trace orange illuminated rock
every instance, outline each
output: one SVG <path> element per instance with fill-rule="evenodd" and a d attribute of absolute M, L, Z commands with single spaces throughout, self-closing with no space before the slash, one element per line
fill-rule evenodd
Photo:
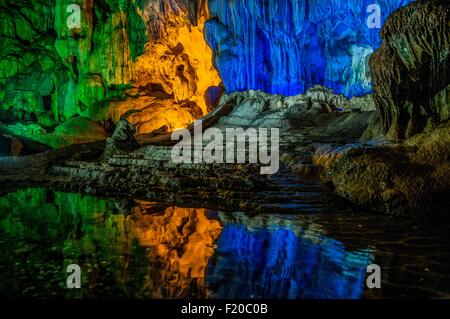
<path fill-rule="evenodd" d="M 209 88 L 219 86 L 221 82 L 220 77 L 212 62 L 212 52 L 204 38 L 203 31 L 205 22 L 208 17 L 207 7 L 203 5 L 196 26 L 191 25 L 188 12 L 180 11 L 176 14 L 172 11 L 166 12 L 164 17 L 160 17 L 163 22 L 159 37 L 155 39 L 150 38 L 145 47 L 144 53 L 137 58 L 134 67 L 133 89 L 127 91 L 128 97 L 126 101 L 112 102 L 111 113 L 115 122 L 119 117 L 123 116 L 138 128 L 138 133 L 148 133 L 167 125 L 169 132 L 179 128 L 186 127 L 200 117 L 207 114 L 212 108 L 205 100 L 205 96 Z M 149 3 L 145 8 L 142 16 L 148 26 L 155 13 L 153 7 Z"/>

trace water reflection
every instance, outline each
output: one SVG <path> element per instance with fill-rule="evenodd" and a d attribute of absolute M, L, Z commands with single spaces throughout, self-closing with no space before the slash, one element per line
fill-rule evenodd
<path fill-rule="evenodd" d="M 248 230 L 244 224 L 230 224 L 225 227 L 217 244 L 218 248 L 208 270 L 208 282 L 217 297 L 228 298 L 361 298 L 367 265 L 371 264 L 372 254 L 368 249 L 356 252 L 347 252 L 341 242 L 312 233 L 309 234 L 300 229 L 294 230 L 289 228 Z"/>
<path fill-rule="evenodd" d="M 177 208 L 135 200 L 109 200 L 42 189 L 27 189 L 0 197 L 0 247 L 3 252 L 0 256 L 0 295 L 6 297 L 31 297 L 102 298 L 115 297 L 144 298 L 363 298 L 366 266 L 374 261 L 376 251 L 365 244 L 351 250 L 340 240 L 327 236 L 319 217 L 264 215 L 251 218 L 242 213 L 225 213 L 202 209 Z M 80 265 L 82 270 L 82 289 L 70 290 L 66 288 L 66 266 L 73 263 Z"/>
<path fill-rule="evenodd" d="M 206 298 L 208 295 L 205 280 L 205 271 L 209 261 L 213 255 L 216 247 L 215 243 L 219 236 L 222 228 L 219 221 L 207 218 L 207 209 L 190 209 L 169 207 L 157 215 L 147 215 L 148 211 L 154 208 L 150 203 L 141 202 L 135 209 L 136 214 L 128 217 L 126 223 L 131 228 L 131 238 L 137 238 L 140 246 L 148 247 L 147 252 L 149 264 L 147 279 L 142 288 L 145 291 L 151 292 L 151 297 L 177 298 L 198 297 Z"/>

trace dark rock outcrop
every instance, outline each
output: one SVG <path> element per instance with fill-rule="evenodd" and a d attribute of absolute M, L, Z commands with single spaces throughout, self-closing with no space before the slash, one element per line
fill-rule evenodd
<path fill-rule="evenodd" d="M 21 153 L 23 146 L 19 139 L 18 138 L 6 135 L 0 135 L 0 156 L 17 156 Z"/>
<path fill-rule="evenodd" d="M 22 156 L 36 154 L 44 152 L 51 148 L 47 146 L 38 142 L 32 141 L 25 138 L 20 138 L 16 137 L 6 134 L 0 134 L 0 156 Z"/>
<path fill-rule="evenodd" d="M 328 146 L 320 148 L 316 151 L 314 163 L 325 168 L 322 174 L 322 179 L 338 195 L 350 201 L 373 211 L 402 217 L 426 219 L 433 218 L 448 218 L 448 208 L 450 204 L 450 126 L 447 122 L 431 132 L 418 134 L 400 144 L 380 143 L 369 145 L 351 145 L 335 148 Z"/>
<path fill-rule="evenodd" d="M 382 118 L 383 125 L 389 136 L 395 139 L 407 138 L 428 128 L 432 128 L 450 118 L 450 6 L 450 2 L 446 0 L 419 0 L 397 11 L 389 18 L 382 31 L 383 43 L 379 50 L 374 53 L 370 61 L 372 71 L 374 98 Z"/>
<path fill-rule="evenodd" d="M 134 126 L 125 120 L 123 118 L 118 124 L 111 138 L 107 139 L 105 151 L 103 156 L 106 160 L 115 154 L 125 154 L 133 151 L 139 148 L 139 144 L 134 137 L 136 130 Z"/>
<path fill-rule="evenodd" d="M 384 131 L 391 140 L 401 140 L 397 145 L 388 141 L 366 145 L 349 145 L 342 147 L 325 146 L 317 149 L 314 163 L 323 167 L 322 179 L 338 195 L 373 211 L 399 216 L 421 218 L 448 217 L 450 186 L 450 125 L 448 121 L 450 117 L 450 19 L 450 2 L 438 0 L 419 0 L 393 13 L 382 30 L 383 45 L 373 55 L 370 60 L 374 89 L 373 97 L 380 114 Z"/>

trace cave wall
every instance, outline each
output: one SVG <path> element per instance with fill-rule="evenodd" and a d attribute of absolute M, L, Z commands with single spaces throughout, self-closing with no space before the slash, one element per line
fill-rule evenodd
<path fill-rule="evenodd" d="M 165 125 L 170 130 L 185 127 L 210 111 L 218 104 L 214 98 L 214 92 L 220 93 L 221 78 L 212 63 L 212 52 L 204 39 L 203 32 L 204 24 L 208 17 L 206 2 L 198 2 L 198 6 L 193 6 L 197 1 L 187 2 L 150 1 L 145 4 L 143 12 L 143 18 L 148 28 L 149 41 L 145 44 L 143 53 L 136 58 L 134 68 L 133 89 L 128 91 L 129 95 L 126 101 L 122 103 L 114 103 L 112 107 L 114 121 L 118 120 L 120 115 L 132 111 L 127 119 L 133 124 L 137 124 L 139 132 L 150 132 Z"/>
<path fill-rule="evenodd" d="M 64 97 L 55 92 L 55 82 L 64 76 L 63 63 L 59 59 L 54 47 L 54 43 L 56 35 L 53 28 L 54 22 L 54 3 L 26 2 L 16 3 L 12 1 L 0 1 L 0 17 L 2 24 L 0 31 L 0 39 L 2 43 L 0 50 L 0 80 L 1 120 L 13 119 L 36 120 L 43 124 L 53 124 L 54 116 L 47 116 L 53 108 L 58 107 L 55 102 Z M 58 113 L 59 109 L 52 112 Z M 34 13 L 39 11 L 39 15 Z M 49 98 L 53 95 L 53 99 Z"/>
<path fill-rule="evenodd" d="M 26 0 L 18 2 L 3 0 L 0 4 L 0 16 L 2 20 L 0 58 L 0 121 L 9 125 L 8 129 L 17 135 L 30 136 L 55 146 L 74 141 L 56 139 L 54 132 L 66 134 L 68 130 L 77 130 L 72 134 L 85 135 L 88 139 L 105 137 L 101 130 L 112 129 L 111 122 L 117 123 L 122 116 L 137 126 L 139 133 L 150 132 L 163 126 L 168 130 L 185 126 L 215 107 L 216 95 L 220 93 L 220 78 L 212 63 L 212 52 L 203 38 L 203 25 L 207 18 L 207 9 L 205 1 L 125 0 Z M 76 25 L 76 9 L 73 5 L 80 6 L 80 23 Z M 52 141 L 45 140 L 51 136 Z"/>
<path fill-rule="evenodd" d="M 383 44 L 373 55 L 370 62 L 374 81 L 374 99 L 381 116 L 385 130 L 390 137 L 396 139 L 407 138 L 426 129 L 432 129 L 450 118 L 450 23 L 450 2 L 440 0 L 420 0 L 396 12 L 389 18 L 382 31 Z"/>
<path fill-rule="evenodd" d="M 8 133 L 32 137 L 53 146 L 95 138 L 103 138 L 123 116 L 136 126 L 139 133 L 150 132 L 157 129 L 172 130 L 185 126 L 213 109 L 224 89 L 228 92 L 259 89 L 268 93 L 296 95 L 317 84 L 322 84 L 348 97 L 363 95 L 372 91 L 372 80 L 368 60 L 381 43 L 380 29 L 368 27 L 367 20 L 371 13 L 367 9 L 370 4 L 380 4 L 382 24 L 397 9 L 408 4 L 412 0 L 371 0 L 342 2 L 334 0 L 238 0 L 234 1 L 222 0 L 26 0 L 16 3 L 11 0 L 1 0 L 0 16 L 2 20 L 0 58 L 0 121 L 8 124 Z M 376 86 L 375 94 L 386 128 L 399 131 L 398 136 L 411 134 L 400 132 L 417 130 L 402 127 L 423 127 L 424 123 L 410 124 L 404 118 L 419 118 L 424 113 L 435 121 L 448 119 L 448 90 L 444 89 L 447 67 L 431 67 L 448 63 L 445 56 L 436 56 L 428 47 L 448 46 L 448 37 L 437 38 L 437 28 L 425 29 L 420 24 L 432 23 L 433 18 L 426 19 L 418 12 L 413 23 L 392 18 L 383 32 L 383 58 L 377 58 L 379 67 L 372 66 Z M 80 27 L 69 27 L 67 21 L 71 13 L 68 7 L 76 3 L 81 9 Z M 410 102 L 421 99 L 413 93 L 425 90 L 437 91 L 431 94 L 434 102 Z M 407 79 L 431 68 L 435 74 L 419 81 Z M 405 88 L 393 92 L 389 89 L 394 83 L 382 78 L 388 76 Z M 447 15 L 435 19 L 448 34 Z M 400 51 L 404 41 L 412 48 L 407 56 Z M 413 39 L 405 39 L 405 31 L 414 34 L 417 29 L 420 35 Z M 394 55 L 399 63 L 384 75 L 382 68 L 396 63 Z M 405 102 L 395 100 L 405 92 L 408 97 Z M 409 111 L 397 117 L 399 106 Z M 435 83 L 426 88 L 426 80 Z M 51 143 L 45 139 L 50 136 L 55 140 Z M 404 89 L 414 82 L 411 90 Z M 74 136 L 67 140 L 68 132 Z M 426 42 L 419 41 L 424 35 Z"/>
<path fill-rule="evenodd" d="M 380 4 L 382 22 L 395 10 L 412 0 L 378 0 L 348 1 L 326 0 L 273 0 L 209 0 L 210 14 L 212 18 L 206 25 L 206 37 L 214 52 L 214 60 L 228 91 L 241 91 L 251 89 L 260 89 L 268 93 L 277 93 L 287 95 L 296 95 L 317 84 L 325 85 L 348 97 L 367 94 L 371 91 L 371 81 L 367 57 L 382 43 L 379 36 L 380 28 L 368 28 L 367 21 L 371 13 L 367 13 L 367 9 L 370 4 Z"/>

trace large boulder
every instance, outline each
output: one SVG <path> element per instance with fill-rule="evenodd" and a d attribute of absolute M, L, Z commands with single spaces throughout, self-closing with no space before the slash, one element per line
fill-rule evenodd
<path fill-rule="evenodd" d="M 139 144 L 134 137 L 136 130 L 134 126 L 125 120 L 121 119 L 116 128 L 112 137 L 107 139 L 105 151 L 103 156 L 105 160 L 116 154 L 125 154 L 133 151 L 139 148 Z"/>
<path fill-rule="evenodd" d="M 432 128 L 449 119 L 450 115 L 450 23 L 450 2 L 446 0 L 418 0 L 394 13 L 387 21 L 381 33 L 383 39 L 383 43 L 370 59 L 370 63 L 372 71 L 374 98 L 378 109 L 381 114 L 383 125 L 389 137 L 396 139 L 407 138 L 428 128 Z"/>
<path fill-rule="evenodd" d="M 338 195 L 354 203 L 373 211 L 397 216 L 413 218 L 448 218 L 450 199 L 448 195 L 450 191 L 450 123 L 445 123 L 429 133 L 420 133 L 400 144 L 394 145 L 380 141 L 374 142 L 364 145 L 349 145 L 342 147 L 323 146 L 318 148 L 314 157 L 314 163 L 323 166 L 322 180 Z"/>

